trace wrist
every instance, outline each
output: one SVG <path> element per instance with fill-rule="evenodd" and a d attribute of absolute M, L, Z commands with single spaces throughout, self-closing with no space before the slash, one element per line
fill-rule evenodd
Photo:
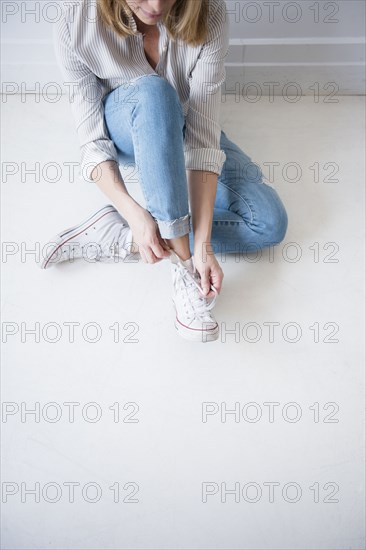
<path fill-rule="evenodd" d="M 116 205 L 116 207 L 119 212 L 128 222 L 138 216 L 141 210 L 141 206 L 127 193 Z"/>
<path fill-rule="evenodd" d="M 207 238 L 206 240 L 202 239 L 197 239 L 195 236 L 194 243 L 194 254 L 200 254 L 203 256 L 212 255 L 214 254 L 212 246 L 211 239 Z"/>
<path fill-rule="evenodd" d="M 194 228 L 194 224 L 193 226 L 193 230 L 194 238 L 195 243 L 203 244 L 207 243 L 211 243 L 211 226 L 205 225 L 205 227 L 199 228 Z"/>

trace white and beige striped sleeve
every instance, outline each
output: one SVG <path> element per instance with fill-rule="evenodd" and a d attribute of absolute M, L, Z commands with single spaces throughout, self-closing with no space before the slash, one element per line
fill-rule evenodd
<path fill-rule="evenodd" d="M 105 123 L 101 82 L 95 74 L 80 60 L 71 47 L 70 31 L 64 15 L 53 27 L 53 37 L 55 52 L 58 64 L 65 80 L 64 85 L 67 89 L 69 99 L 76 126 L 80 147 L 80 174 L 83 179 L 92 183 L 91 174 L 95 166 L 106 160 L 114 160 L 118 163 L 118 156 L 114 143 L 110 138 Z"/>
<path fill-rule="evenodd" d="M 224 151 L 220 149 L 220 142 L 221 128 L 219 120 L 221 103 L 221 86 L 225 80 L 226 74 L 224 64 L 229 48 L 229 20 L 225 0 L 220 0 L 218 8 L 210 14 L 209 33 L 208 40 L 202 47 L 196 64 L 189 78 L 190 88 L 189 104 L 186 119 L 185 146 L 185 157 L 186 169 L 208 171 L 221 175 L 222 168 L 226 158 Z"/>

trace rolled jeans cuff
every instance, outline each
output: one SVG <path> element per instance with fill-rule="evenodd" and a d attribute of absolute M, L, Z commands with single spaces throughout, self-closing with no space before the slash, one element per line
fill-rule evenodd
<path fill-rule="evenodd" d="M 165 221 L 154 218 L 158 225 L 161 237 L 165 239 L 171 239 L 181 237 L 185 235 L 190 233 L 191 229 L 191 213 L 177 219 L 169 221 Z"/>

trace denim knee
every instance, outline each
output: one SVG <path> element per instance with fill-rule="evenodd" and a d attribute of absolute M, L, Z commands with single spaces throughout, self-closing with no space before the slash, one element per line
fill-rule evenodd
<path fill-rule="evenodd" d="M 146 106 L 150 109 L 150 114 L 160 117 L 162 114 L 166 114 L 169 119 L 172 117 L 173 113 L 172 111 L 177 110 L 183 119 L 184 117 L 183 108 L 176 90 L 166 78 L 153 74 L 140 76 L 131 83 L 137 87 L 136 94 L 138 100 L 140 99 L 147 100 L 142 102 Z"/>

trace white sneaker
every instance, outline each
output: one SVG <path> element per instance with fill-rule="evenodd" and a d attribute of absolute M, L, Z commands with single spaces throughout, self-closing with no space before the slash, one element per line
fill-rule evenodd
<path fill-rule="evenodd" d="M 78 225 L 65 230 L 54 237 L 47 247 L 47 253 L 40 265 L 41 269 L 46 269 L 58 263 L 68 261 L 72 262 L 78 258 L 82 258 L 89 262 L 94 262 L 98 261 L 107 262 L 115 262 L 121 260 L 136 258 L 135 261 L 138 261 L 139 255 L 138 253 L 133 254 L 131 250 L 132 242 L 132 232 L 127 222 L 112 205 L 107 205 L 93 214 L 87 219 Z"/>
<path fill-rule="evenodd" d="M 206 298 L 200 284 L 200 276 L 194 267 L 192 258 L 184 262 L 172 249 L 170 258 L 171 260 L 171 269 L 173 280 L 173 291 L 172 298 L 176 313 L 175 326 L 179 334 L 188 340 L 205 342 L 216 340 L 219 336 L 219 327 L 211 311 L 215 304 L 218 293 L 212 284 L 211 288 L 215 293 L 214 297 L 210 300 Z"/>

